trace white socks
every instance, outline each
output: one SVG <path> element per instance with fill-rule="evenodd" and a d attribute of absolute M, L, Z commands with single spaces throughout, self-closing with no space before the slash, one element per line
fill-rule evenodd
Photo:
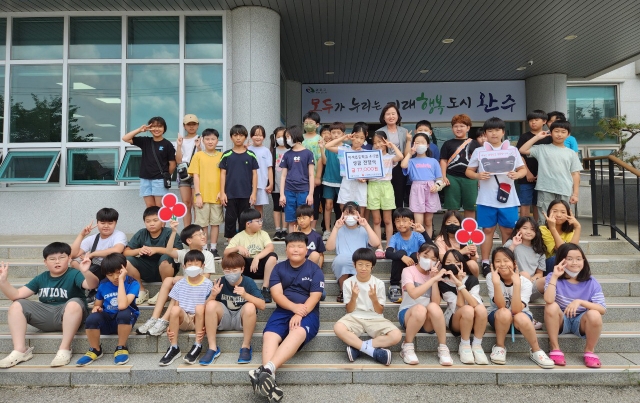
<path fill-rule="evenodd" d="M 276 368 L 274 364 L 270 361 L 264 366 L 264 368 L 269 370 L 273 376 L 275 376 L 276 370 Z"/>
<path fill-rule="evenodd" d="M 460 345 L 465 346 L 470 346 L 470 340 L 466 340 L 462 339 L 461 338 Z"/>
<path fill-rule="evenodd" d="M 360 351 L 372 357 L 373 357 L 374 352 L 375 348 L 372 345 L 372 340 L 370 339 L 365 341 L 364 341 L 361 346 Z"/>
<path fill-rule="evenodd" d="M 472 346 L 481 346 L 482 340 L 482 338 L 475 338 L 474 336 L 474 339 L 472 343 Z"/>

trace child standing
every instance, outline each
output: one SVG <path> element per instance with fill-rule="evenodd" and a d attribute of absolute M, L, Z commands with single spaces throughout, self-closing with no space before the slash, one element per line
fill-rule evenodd
<path fill-rule="evenodd" d="M 461 206 L 464 210 L 464 216 L 473 218 L 475 215 L 475 207 L 478 191 L 478 187 L 477 180 L 468 178 L 465 173 L 470 159 L 475 149 L 480 146 L 477 142 L 467 137 L 472 124 L 470 117 L 465 114 L 454 115 L 451 122 L 454 138 L 446 141 L 442 146 L 440 150 L 440 163 L 443 181 L 447 187 L 444 191 L 444 208 L 448 210 L 459 210 Z"/>
<path fill-rule="evenodd" d="M 449 366 L 453 364 L 446 342 L 446 332 L 445 319 L 440 305 L 439 283 L 446 272 L 441 267 L 438 257 L 438 249 L 433 245 L 423 243 L 418 251 L 419 263 L 406 268 L 402 273 L 402 282 L 403 296 L 398 315 L 398 321 L 405 330 L 405 337 L 400 354 L 406 364 L 415 365 L 419 364 L 418 356 L 415 354 L 414 339 L 417 333 L 424 332 L 431 334 L 435 333 L 438 340 L 438 356 L 440 365 Z"/>
<path fill-rule="evenodd" d="M 223 154 L 220 161 L 220 200 L 223 206 L 226 206 L 225 217 L 225 238 L 229 239 L 236 235 L 236 227 L 241 231 L 243 227 L 239 219 L 241 213 L 255 203 L 257 195 L 257 171 L 259 167 L 256 155 L 245 147 L 244 143 L 248 135 L 246 128 L 241 125 L 235 125 L 231 128 L 230 133 L 234 146 Z"/>
<path fill-rule="evenodd" d="M 325 201 L 323 217 L 325 225 L 325 230 L 323 234 L 323 241 L 328 240 L 331 232 L 331 215 L 332 209 L 335 214 L 337 220 L 340 215 L 340 208 L 337 202 L 339 191 L 341 186 L 342 178 L 340 171 L 340 164 L 337 153 L 326 149 L 326 145 L 335 140 L 344 136 L 346 128 L 343 122 L 334 122 L 329 126 L 330 132 L 330 138 L 325 141 L 325 149 L 323 155 L 323 165 L 325 167 L 322 180 L 323 188 L 323 197 Z"/>
<path fill-rule="evenodd" d="M 165 183 L 165 176 L 170 176 L 176 168 L 176 151 L 170 141 L 161 136 L 167 131 L 167 122 L 159 116 L 150 119 L 146 124 L 126 134 L 121 140 L 138 147 L 142 150 L 142 157 L 140 163 L 140 195 L 143 199 L 147 207 L 155 206 L 162 207 L 162 196 L 168 193 Z M 139 133 L 144 133 L 147 131 L 151 131 L 151 137 L 136 137 Z"/>
<path fill-rule="evenodd" d="M 177 140 L 176 161 L 178 164 L 178 174 L 181 170 L 179 169 L 186 166 L 187 170 L 191 163 L 192 159 L 200 147 L 201 140 L 197 135 L 199 124 L 198 118 L 193 114 L 186 114 L 183 119 L 183 126 L 186 131 L 187 135 L 184 137 L 179 134 Z M 192 175 L 185 179 L 181 179 L 179 174 L 177 179 L 182 202 L 187 206 L 187 211 L 183 219 L 184 226 L 189 226 L 192 222 L 192 217 L 191 212 L 193 205 L 193 189 L 194 185 Z"/>
<path fill-rule="evenodd" d="M 202 132 L 202 141 L 204 144 L 204 150 L 196 152 L 192 160 L 188 172 L 193 175 L 194 188 L 195 192 L 195 223 L 202 227 L 206 238 L 208 238 L 208 242 L 205 242 L 205 248 L 211 251 L 215 258 L 219 257 L 217 249 L 217 241 L 219 233 L 219 227 L 224 222 L 223 209 L 219 198 L 220 190 L 220 170 L 219 165 L 223 154 L 216 149 L 219 138 L 219 134 L 217 130 L 208 128 Z"/>
<path fill-rule="evenodd" d="M 318 266 L 322 267 L 324 260 L 324 253 L 326 250 L 325 245 L 320 234 L 315 231 L 311 226 L 313 215 L 313 208 L 308 205 L 301 205 L 296 209 L 297 227 L 296 232 L 303 232 L 307 237 L 307 251 L 306 258 L 317 264 Z"/>
<path fill-rule="evenodd" d="M 438 235 L 435 240 L 435 245 L 438 246 L 440 259 L 444 259 L 444 256 L 447 251 L 453 249 L 458 250 L 463 256 L 463 260 L 467 265 L 472 275 L 478 277 L 479 273 L 479 267 L 476 260 L 477 256 L 477 248 L 474 244 L 461 246 L 457 241 L 455 237 L 456 232 L 461 229 L 462 215 L 457 211 L 447 211 L 444 215 L 442 221 L 442 225 Z"/>
<path fill-rule="evenodd" d="M 305 204 L 313 205 L 314 191 L 314 154 L 302 145 L 304 139 L 300 126 L 291 126 L 286 130 L 285 135 L 288 145 L 292 148 L 283 156 L 280 166 L 282 168 L 281 181 L 281 186 L 284 190 L 280 196 L 280 205 L 284 207 L 285 215 L 285 219 L 288 225 L 289 232 L 293 232 L 293 227 L 296 221 L 295 212 L 298 206 Z"/>
<path fill-rule="evenodd" d="M 493 347 L 490 357 L 492 363 L 500 365 L 506 364 L 506 358 L 505 337 L 513 325 L 516 331 L 522 334 L 530 346 L 530 359 L 542 368 L 549 369 L 553 368 L 554 363 L 539 346 L 533 323 L 533 318 L 529 308 L 532 285 L 528 279 L 520 275 L 514 255 L 510 248 L 498 247 L 492 252 L 492 266 L 491 271 L 486 277 L 488 295 L 491 303 L 488 318 L 489 324 L 496 330 L 496 343 Z"/>
<path fill-rule="evenodd" d="M 314 219 L 311 226 L 314 228 L 319 217 L 320 206 L 322 195 L 322 186 L 321 182 L 322 174 L 322 163 L 321 159 L 323 151 L 321 150 L 320 145 L 323 141 L 321 136 L 317 134 L 317 130 L 320 125 L 320 117 L 318 113 L 309 110 L 303 117 L 303 126 L 304 132 L 302 146 L 312 152 L 314 165 L 313 170 L 313 175 L 314 181 L 310 193 L 313 197 Z"/>
<path fill-rule="evenodd" d="M 76 366 L 85 366 L 102 357 L 103 353 L 99 337 L 104 334 L 118 334 L 118 343 L 114 355 L 114 364 L 123 365 L 129 361 L 129 352 L 127 348 L 127 340 L 139 315 L 139 310 L 135 302 L 139 289 L 139 283 L 131 277 L 127 276 L 126 266 L 127 262 L 126 257 L 120 253 L 112 253 L 104 258 L 101 265 L 103 274 L 106 278 L 99 284 L 95 304 L 90 315 L 86 319 L 85 326 L 87 337 L 90 347 L 88 352 L 76 362 Z"/>
<path fill-rule="evenodd" d="M 556 365 L 562 366 L 566 365 L 564 355 L 559 346 L 558 335 L 570 333 L 582 338 L 586 338 L 586 343 L 584 351 L 584 364 L 590 368 L 600 368 L 601 364 L 599 358 L 594 352 L 602 330 L 602 317 L 606 312 L 605 300 L 601 286 L 595 278 L 591 277 L 590 268 L 584 253 L 578 245 L 568 243 L 563 245 L 558 249 L 557 258 L 560 263 L 554 267 L 554 271 L 546 276 L 544 298 L 546 304 L 544 312 L 550 346 L 550 357 Z"/>
<path fill-rule="evenodd" d="M 433 214 L 439 211 L 441 207 L 440 200 L 438 193 L 444 187 L 441 168 L 437 160 L 433 158 L 429 146 L 429 140 L 427 135 L 423 133 L 417 133 L 413 138 L 411 150 L 407 154 L 402 161 L 403 174 L 407 175 L 412 183 L 411 187 L 409 208 L 413 211 L 416 224 L 424 225 L 427 233 L 430 237 L 433 236 Z"/>
<path fill-rule="evenodd" d="M 282 168 L 280 164 L 282 161 L 283 155 L 287 152 L 289 148 L 285 140 L 285 127 L 277 127 L 270 137 L 270 146 L 272 157 L 272 164 L 275 170 L 274 177 L 274 184 L 272 194 L 271 193 L 273 204 L 273 218 L 275 226 L 275 233 L 273 239 L 275 241 L 282 241 L 287 233 L 287 227 L 284 214 L 283 213 L 283 208 L 280 204 L 281 188 L 281 180 Z"/>
<path fill-rule="evenodd" d="M 367 189 L 367 206 L 372 215 L 374 230 L 379 239 L 382 239 L 381 223 L 384 221 L 385 229 L 385 236 L 387 243 L 390 241 L 393 231 L 392 212 L 396 209 L 393 187 L 391 183 L 393 169 L 402 158 L 402 153 L 396 145 L 387 140 L 386 132 L 379 131 L 374 134 L 373 141 L 373 148 L 382 152 L 383 178 L 369 179 Z M 395 151 L 392 155 L 387 152 L 391 150 Z"/>
<path fill-rule="evenodd" d="M 256 199 L 254 206 L 262 215 L 264 206 L 269 204 L 269 195 L 272 191 L 274 182 L 273 164 L 271 152 L 263 144 L 266 134 L 264 127 L 259 125 L 255 125 L 251 129 L 250 133 L 251 145 L 247 148 L 255 154 L 259 164 L 258 175 L 258 179 Z"/>
<path fill-rule="evenodd" d="M 487 140 L 483 147 L 475 150 L 469 162 L 466 172 L 467 177 L 478 181 L 479 185 L 477 200 L 477 218 L 478 226 L 482 228 L 487 240 L 491 240 L 498 223 L 504 244 L 513 229 L 518 218 L 518 207 L 520 203 L 515 188 L 515 180 L 522 178 L 526 175 L 526 169 L 520 155 L 515 147 L 509 145 L 508 141 L 502 142 L 505 132 L 506 125 L 504 121 L 496 117 L 486 120 L 483 126 Z M 508 171 L 505 175 L 501 172 L 490 172 L 487 163 L 481 153 L 482 151 L 510 151 L 509 158 L 514 158 L 515 164 L 497 170 Z M 489 256 L 491 252 L 492 241 L 486 241 L 481 244 L 482 266 L 482 271 L 485 276 L 490 272 Z"/>
<path fill-rule="evenodd" d="M 562 120 L 566 121 L 566 115 L 562 112 L 556 111 L 552 111 L 547 114 L 547 123 L 546 123 L 549 128 L 556 120 Z M 570 149 L 577 153 L 579 152 L 578 144 L 576 138 L 570 135 L 564 140 L 565 147 Z"/>
<path fill-rule="evenodd" d="M 349 361 L 354 362 L 359 356 L 361 352 L 367 354 L 383 365 L 391 365 L 391 351 L 387 348 L 398 343 L 402 337 L 401 331 L 389 320 L 383 317 L 385 298 L 385 287 L 383 281 L 370 274 L 376 262 L 375 252 L 367 248 L 359 248 L 353 253 L 352 260 L 357 272 L 355 276 L 345 280 L 342 287 L 347 314 L 336 322 L 333 329 L 337 337 L 347 344 L 347 354 Z M 361 340 L 360 336 L 365 334 L 372 338 L 365 341 Z"/>
<path fill-rule="evenodd" d="M 551 202 L 555 200 L 563 200 L 572 204 L 577 204 L 579 196 L 580 172 L 582 167 L 577 153 L 567 148 L 564 143 L 565 139 L 570 135 L 571 127 L 569 122 L 562 120 L 556 120 L 551 126 L 551 133 L 541 132 L 522 146 L 520 150 L 520 154 L 530 155 L 538 160 L 539 164 L 538 171 L 538 178 L 535 189 L 538 193 L 537 205 L 540 217 L 543 216 Z M 552 144 L 534 145 L 537 141 L 544 140 L 549 135 L 552 139 Z"/>
<path fill-rule="evenodd" d="M 555 200 L 550 203 L 546 213 L 542 215 L 546 220 L 546 224 L 540 227 L 542 238 L 545 247 L 546 259 L 546 275 L 552 272 L 556 261 L 555 253 L 560 246 L 567 243 L 579 244 L 581 232 L 581 225 L 577 219 L 572 215 L 569 204 L 563 200 Z"/>

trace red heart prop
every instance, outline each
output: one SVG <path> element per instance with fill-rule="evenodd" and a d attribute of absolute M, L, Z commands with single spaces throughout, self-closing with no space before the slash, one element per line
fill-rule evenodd
<path fill-rule="evenodd" d="M 478 228 L 477 222 L 472 218 L 466 218 L 461 222 L 461 227 L 466 231 L 470 233 L 474 231 Z"/>
<path fill-rule="evenodd" d="M 161 207 L 158 213 L 158 218 L 159 216 L 160 220 L 166 222 L 170 220 L 173 215 L 173 213 L 170 208 L 166 207 Z"/>
<path fill-rule="evenodd" d="M 477 245 L 480 244 L 482 244 L 485 240 L 485 236 L 483 232 L 478 230 L 472 232 L 470 237 L 471 237 L 472 242 Z"/>
<path fill-rule="evenodd" d="M 179 218 L 183 217 L 186 213 L 186 205 L 182 203 L 178 203 L 174 205 L 172 209 L 173 215 L 174 215 Z"/>
<path fill-rule="evenodd" d="M 470 240 L 470 233 L 461 229 L 456 232 L 455 236 L 456 240 L 459 244 L 464 245 Z"/>
<path fill-rule="evenodd" d="M 172 193 L 168 193 L 163 196 L 162 201 L 163 206 L 170 208 L 174 207 L 178 201 L 176 196 Z"/>

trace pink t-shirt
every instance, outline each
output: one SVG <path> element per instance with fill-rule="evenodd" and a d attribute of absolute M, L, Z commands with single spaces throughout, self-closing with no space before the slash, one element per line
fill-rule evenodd
<path fill-rule="evenodd" d="M 431 287 L 422 295 L 415 300 L 411 298 L 406 290 L 406 286 L 408 283 L 412 283 L 417 287 L 425 283 L 431 278 L 429 273 L 425 274 L 423 273 L 414 265 L 405 268 L 402 273 L 401 280 L 401 284 L 403 292 L 403 298 L 399 310 L 401 311 L 409 308 L 417 304 L 422 305 L 426 307 L 430 302 L 432 288 Z"/>

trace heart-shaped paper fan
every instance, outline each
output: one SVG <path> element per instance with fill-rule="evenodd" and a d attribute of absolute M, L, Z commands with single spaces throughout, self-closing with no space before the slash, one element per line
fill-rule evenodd
<path fill-rule="evenodd" d="M 476 230 L 471 233 L 471 241 L 476 245 L 482 244 L 485 240 L 485 235 L 482 231 Z"/>
<path fill-rule="evenodd" d="M 173 213 L 177 218 L 181 218 L 185 216 L 187 211 L 186 206 L 186 205 L 182 203 L 178 203 L 174 205 L 172 209 Z"/>

